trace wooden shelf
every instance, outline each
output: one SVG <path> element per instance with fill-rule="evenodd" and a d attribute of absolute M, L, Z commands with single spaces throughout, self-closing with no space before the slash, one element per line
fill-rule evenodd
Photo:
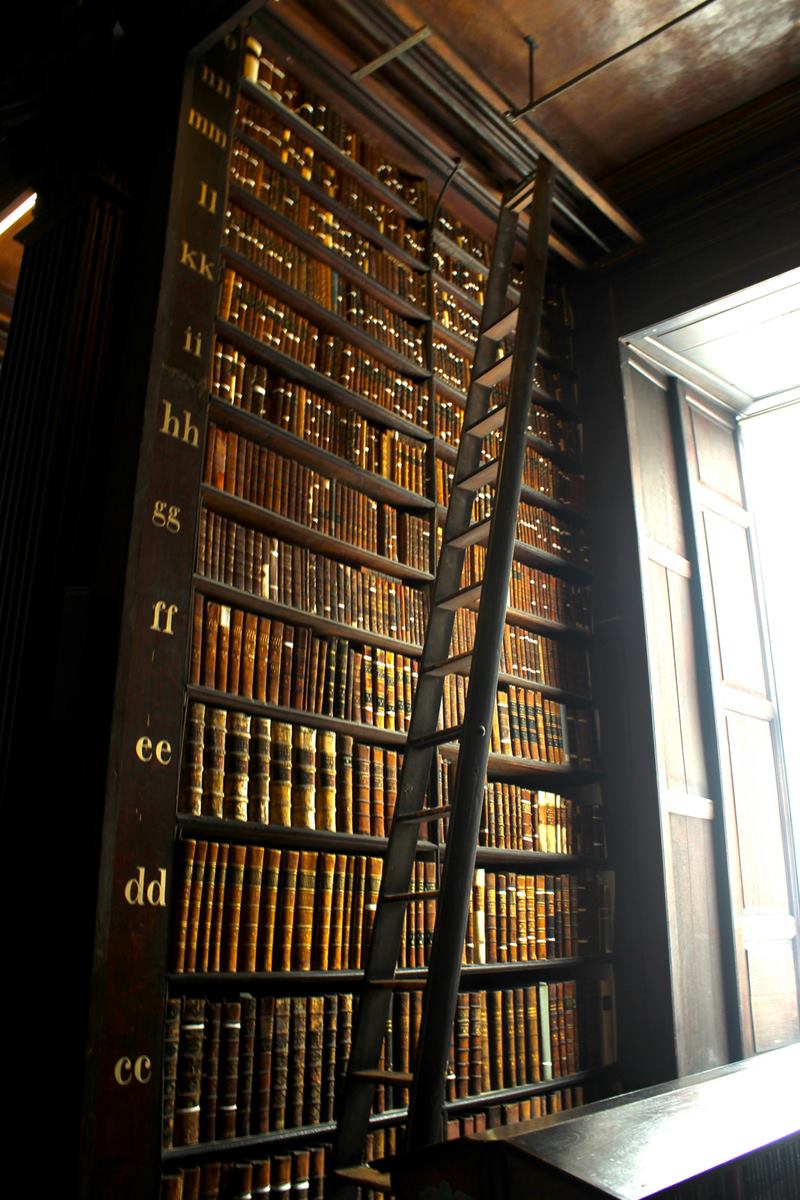
<path fill-rule="evenodd" d="M 238 347 L 251 359 L 273 367 L 283 376 L 316 392 L 353 408 L 383 427 L 396 429 L 411 437 L 424 441 L 432 440 L 432 433 L 401 414 L 385 408 L 353 391 L 326 375 L 241 330 L 231 323 L 217 318 L 214 324 L 218 333 Z"/>
<path fill-rule="evenodd" d="M 359 327 L 350 323 L 333 311 L 268 271 L 246 256 L 227 246 L 222 246 L 223 259 L 256 284 L 287 304 L 311 322 L 350 343 L 399 372 L 420 381 L 428 380 L 432 375 L 429 368 L 374 338 Z"/>
<path fill-rule="evenodd" d="M 433 319 L 432 326 L 433 336 L 448 341 L 457 348 L 472 358 L 474 354 L 477 342 L 477 337 L 475 342 L 470 341 L 454 331 L 449 329 L 442 325 L 437 321 Z"/>
<path fill-rule="evenodd" d="M 176 817 L 179 830 L 190 836 L 217 838 L 260 845 L 295 847 L 340 853 L 352 853 L 361 855 L 382 856 L 386 853 L 389 837 L 298 827 L 245 822 L 209 816 L 200 816 L 179 812 Z M 418 852 L 435 853 L 439 847 L 426 839 L 420 839 L 417 843 Z"/>
<path fill-rule="evenodd" d="M 240 80 L 240 90 L 243 95 L 279 117 L 281 121 L 292 127 L 304 138 L 334 164 L 361 182 L 398 213 L 410 221 L 423 226 L 427 223 L 424 215 L 360 164 L 351 158 L 325 135 L 311 125 L 266 89 L 247 80 Z"/>
<path fill-rule="evenodd" d="M 487 975 L 504 977 L 510 975 L 514 977 L 518 986 L 520 981 L 515 978 L 520 975 L 552 975 L 556 977 L 573 974 L 584 969 L 613 961 L 613 954 L 592 954 L 591 955 L 532 960 L 521 962 L 500 962 L 481 964 L 464 964 L 461 968 L 462 991 L 473 986 L 471 981 Z M 490 984 L 486 983 L 486 989 L 491 990 Z"/>
<path fill-rule="evenodd" d="M 588 526 L 588 518 L 569 506 L 545 494 L 523 485 L 520 494 L 521 500 L 546 510 L 572 524 L 582 527 Z M 443 523 L 447 510 L 447 506 L 437 503 L 436 508 L 437 521 Z M 485 486 L 494 487 L 494 483 Z"/>
<path fill-rule="evenodd" d="M 270 534 L 304 545 L 328 555 L 372 568 L 384 574 L 417 583 L 428 583 L 433 578 L 430 574 L 354 545 L 331 535 L 323 534 L 297 522 L 216 488 L 208 484 L 202 484 L 200 494 L 207 507 L 218 513 Z"/>
<path fill-rule="evenodd" d="M 574 640 L 584 642 L 593 640 L 593 632 L 587 629 L 583 629 L 548 620 L 537 615 L 508 607 L 506 617 L 508 623 L 521 626 L 530 630 L 566 640 Z"/>
<path fill-rule="evenodd" d="M 405 745 L 407 737 L 406 733 L 359 723 L 340 718 L 307 712 L 223 692 L 200 685 L 191 684 L 186 687 L 187 697 L 205 704 L 243 712 L 284 722 L 329 730 L 351 736 L 360 741 L 401 748 Z"/>
<path fill-rule="evenodd" d="M 311 1126 L 280 1130 L 266 1133 L 200 1143 L 162 1150 L 162 1161 L 167 1167 L 186 1162 L 200 1162 L 211 1159 L 215 1161 L 246 1157 L 256 1151 L 262 1152 L 262 1156 L 284 1148 L 288 1149 L 335 1136 L 337 1126 L 334 1121 Z"/>
<path fill-rule="evenodd" d="M 462 288 L 459 284 L 449 281 L 436 270 L 432 268 L 432 282 L 441 290 L 446 292 L 466 308 L 472 310 L 474 314 L 480 316 L 482 313 L 483 307 L 476 298 Z"/>
<path fill-rule="evenodd" d="M 418 304 L 400 295 L 359 267 L 356 261 L 343 255 L 338 251 L 326 245 L 320 238 L 271 208 L 257 197 L 253 191 L 239 184 L 233 183 L 229 189 L 229 200 L 239 204 L 281 235 L 348 278 L 391 308 L 408 319 L 426 323 L 431 321 L 429 313 Z"/>
<path fill-rule="evenodd" d="M 387 649 L 412 657 L 419 658 L 423 652 L 421 646 L 384 635 L 370 632 L 275 602 L 245 590 L 210 579 L 204 575 L 194 574 L 193 579 L 194 588 L 210 598 L 231 606 L 240 606 L 292 625 L 304 625 L 320 633 L 354 640 Z"/>
<path fill-rule="evenodd" d="M 267 144 L 241 130 L 234 130 L 234 137 L 256 154 L 269 166 L 294 181 L 325 210 L 329 211 L 378 248 L 404 262 L 414 270 L 427 274 L 430 269 L 428 263 L 383 234 L 375 227 L 346 205 L 330 197 L 321 186 L 305 178 L 300 172 L 281 160 Z"/>
<path fill-rule="evenodd" d="M 555 784 L 566 786 L 595 782 L 602 778 L 602 772 L 597 769 L 578 768 L 565 764 L 556 764 L 534 759 L 520 758 L 491 751 L 489 755 L 487 770 L 489 777 L 510 782 L 517 782 L 524 786 L 530 786 L 539 781 L 549 788 Z M 446 743 L 438 748 L 442 756 L 451 761 L 457 760 L 459 751 L 458 743 Z"/>
<path fill-rule="evenodd" d="M 466 250 L 459 246 L 435 226 L 432 230 L 432 240 L 434 249 L 439 251 L 443 256 L 456 260 L 469 269 L 485 278 L 488 278 L 489 266 L 483 263 Z"/>
<path fill-rule="evenodd" d="M 454 1114 L 476 1108 L 480 1108 L 522 1100 L 535 1095 L 592 1082 L 603 1077 L 612 1068 L 603 1067 L 583 1070 L 576 1073 L 548 1080 L 480 1093 L 446 1102 L 445 1107 L 448 1112 Z"/>
<path fill-rule="evenodd" d="M 546 869 L 548 873 L 558 870 L 568 871 L 577 868 L 608 869 L 608 861 L 605 857 L 544 852 L 536 850 L 520 850 L 479 845 L 477 849 L 476 865 L 485 867 L 493 865 L 504 866 L 510 869 L 514 867 L 533 869 L 539 872 Z"/>
<path fill-rule="evenodd" d="M 342 458 L 274 424 L 265 418 L 212 396 L 209 405 L 209 416 L 217 422 L 267 447 L 289 456 L 317 469 L 326 476 L 339 479 L 378 500 L 384 501 L 403 509 L 429 510 L 435 506 L 432 500 Z"/>
<path fill-rule="evenodd" d="M 573 563 L 550 552 L 517 540 L 514 547 L 514 556 L 516 560 L 576 582 L 585 583 L 591 582 L 591 574 L 589 568 Z M 491 518 L 484 518 L 473 523 L 462 537 L 454 538 L 451 544 L 457 544 L 465 548 L 470 545 L 477 544 L 486 545 Z"/>

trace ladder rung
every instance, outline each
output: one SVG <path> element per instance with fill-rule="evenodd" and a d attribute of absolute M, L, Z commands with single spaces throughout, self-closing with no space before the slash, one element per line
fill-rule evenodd
<path fill-rule="evenodd" d="M 439 602 L 438 607 L 454 611 L 464 608 L 469 608 L 477 605 L 480 601 L 483 583 L 477 583 L 464 588 Z"/>
<path fill-rule="evenodd" d="M 438 665 L 430 669 L 428 673 L 437 676 L 443 676 L 455 674 L 468 674 L 471 667 L 473 657 L 472 652 L 453 657 Z"/>
<path fill-rule="evenodd" d="M 439 894 L 439 889 L 430 889 L 426 891 L 413 891 L 398 893 L 390 893 L 383 896 L 383 902 L 401 902 L 406 903 L 421 900 L 429 900 L 438 898 Z"/>
<path fill-rule="evenodd" d="M 383 990 L 400 991 L 416 991 L 423 990 L 427 985 L 427 978 L 423 977 L 394 977 L 390 979 L 369 980 L 369 986 Z"/>
<path fill-rule="evenodd" d="M 425 749 L 438 746 L 449 742 L 456 741 L 461 737 L 463 730 L 463 726 L 458 726 L 440 730 L 431 733 L 419 736 L 412 739 L 407 744 L 407 749 Z"/>
<path fill-rule="evenodd" d="M 479 386 L 493 387 L 499 382 L 508 377 L 513 360 L 513 352 L 507 354 L 474 381 Z"/>
<path fill-rule="evenodd" d="M 450 539 L 446 544 L 451 547 L 463 548 L 474 544 L 485 543 L 488 539 L 491 522 L 490 517 L 478 522 L 470 525 L 465 532 Z"/>
<path fill-rule="evenodd" d="M 484 336 L 493 339 L 501 339 L 516 329 L 519 315 L 519 307 L 518 305 L 513 308 L 496 322 L 488 329 L 484 331 Z"/>
<path fill-rule="evenodd" d="M 506 201 L 506 206 L 510 209 L 519 212 L 523 211 L 532 201 L 535 188 L 536 177 L 533 175 L 521 181 L 516 190 Z"/>
<path fill-rule="evenodd" d="M 390 1175 L 370 1166 L 360 1165 L 358 1166 L 337 1168 L 334 1173 L 336 1177 L 355 1184 L 360 1187 L 364 1187 L 390 1195 L 391 1191 Z"/>
<path fill-rule="evenodd" d="M 448 815 L 452 812 L 452 805 L 440 805 L 400 815 L 396 813 L 394 818 L 395 822 L 416 823 L 421 824 Z"/>
<path fill-rule="evenodd" d="M 495 459 L 480 467 L 479 469 L 469 476 L 453 485 L 468 491 L 477 491 L 482 487 L 495 481 L 499 470 L 499 460 Z"/>
<path fill-rule="evenodd" d="M 482 438 L 503 426 L 506 413 L 506 405 L 501 405 L 492 409 L 481 419 L 462 431 L 462 436 L 472 436 Z"/>
<path fill-rule="evenodd" d="M 353 1077 L 360 1080 L 391 1085 L 410 1086 L 413 1082 L 413 1075 L 408 1072 L 397 1071 L 375 1068 L 377 1069 L 368 1069 L 356 1070 L 352 1072 Z"/>

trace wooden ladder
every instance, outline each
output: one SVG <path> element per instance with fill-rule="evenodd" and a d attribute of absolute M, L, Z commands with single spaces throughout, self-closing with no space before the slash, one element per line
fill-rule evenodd
<path fill-rule="evenodd" d="M 507 197 L 500 211 L 486 293 L 416 691 L 355 1026 L 347 1076 L 339 1104 L 332 1191 L 337 1200 L 350 1200 L 358 1187 L 389 1192 L 389 1176 L 362 1163 L 376 1085 L 409 1089 L 406 1146 L 411 1149 L 442 1138 L 446 1069 L 456 1009 L 482 809 L 526 449 L 526 441 L 541 320 L 554 173 L 550 160 L 540 157 L 535 175 Z M 411 889 L 420 827 L 447 816 L 448 829 L 439 890 L 422 894 L 437 905 L 429 968 L 413 975 L 397 976 L 406 906 L 421 896 Z M 381 1069 L 379 1063 L 394 991 L 423 989 L 422 1020 L 413 1074 Z M 451 806 L 426 806 L 433 756 L 438 745 L 458 743 L 458 760 Z M 469 682 L 463 725 L 437 730 L 446 675 L 468 674 Z M 533 196 L 523 280 L 518 306 L 508 310 L 507 299 L 519 214 Z M 472 653 L 449 658 L 456 610 L 479 607 Z M 466 548 L 475 543 L 487 548 L 483 582 L 461 589 L 460 584 Z M 471 522 L 474 494 L 490 483 L 496 487 L 491 519 Z M 483 439 L 502 428 L 500 458 L 482 462 Z M 491 387 L 510 374 L 508 403 L 490 409 Z M 514 350 L 497 359 L 498 343 L 516 329 Z"/>

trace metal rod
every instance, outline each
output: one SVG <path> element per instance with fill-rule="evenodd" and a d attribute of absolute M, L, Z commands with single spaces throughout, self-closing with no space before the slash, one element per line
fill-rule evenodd
<path fill-rule="evenodd" d="M 557 97 L 581 82 L 597 73 L 620 58 L 653 39 L 715 1 L 716 0 L 701 0 L 701 2 L 625 47 L 599 62 L 535 100 L 533 98 L 533 87 L 531 82 L 530 101 L 525 107 L 509 111 L 506 115 L 509 120 L 514 122 L 536 110 L 547 102 Z"/>
<path fill-rule="evenodd" d="M 351 78 L 357 81 L 363 79 L 430 36 L 432 32 L 430 26 L 423 26 L 404 40 L 382 54 L 361 67 L 351 72 Z"/>

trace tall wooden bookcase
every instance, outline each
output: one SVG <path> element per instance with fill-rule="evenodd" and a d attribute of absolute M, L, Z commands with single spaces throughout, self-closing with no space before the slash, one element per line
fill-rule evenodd
<path fill-rule="evenodd" d="M 267 1162 L 286 1191 L 320 1193 L 325 1158 L 308 1151 L 329 1141 L 360 972 L 358 941 L 367 938 L 425 613 L 489 250 L 458 216 L 459 192 L 436 207 L 437 181 L 409 171 L 407 132 L 401 168 L 360 129 L 347 94 L 319 91 L 313 53 L 276 20 L 262 18 L 250 30 L 231 31 L 189 64 L 178 137 L 168 234 L 136 492 L 108 784 L 86 1115 L 86 1194 L 155 1197 L 162 1172 L 166 1196 L 190 1195 L 207 1163 L 222 1163 L 223 1196 L 254 1190 L 265 1177 L 236 1165 Z M 534 695 L 527 737 L 512 713 L 503 754 L 494 754 L 447 1110 L 452 1128 L 570 1105 L 606 1083 L 613 1060 L 612 882 L 606 866 L 588 662 L 591 616 L 571 312 L 565 289 L 550 285 L 523 500 L 530 508 L 515 580 L 501 693 Z M 404 1116 L 399 1090 L 374 1119 L 372 1154 L 391 1151 Z M 420 849 L 420 893 L 435 880 L 443 831 L 431 825 Z M 427 913 L 421 898 L 408 939 L 408 965 L 423 964 Z M 391 1057 L 408 1056 L 411 1004 L 397 1007 Z M 448 747 L 430 784 L 433 804 L 448 790 Z M 525 952 L 520 934 L 521 891 L 529 898 Z M 480 576 L 476 557 L 464 582 Z"/>

